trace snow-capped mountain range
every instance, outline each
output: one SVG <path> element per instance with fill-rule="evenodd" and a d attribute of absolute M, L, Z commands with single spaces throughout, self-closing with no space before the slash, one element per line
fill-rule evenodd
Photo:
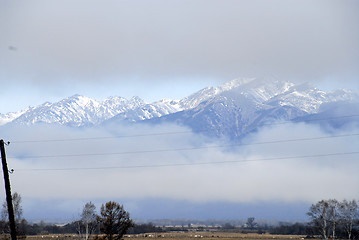
<path fill-rule="evenodd" d="M 160 122 L 173 122 L 187 126 L 196 131 L 207 131 L 212 135 L 218 136 L 222 135 L 234 137 L 253 130 L 260 124 L 275 120 L 294 120 L 324 113 L 330 105 L 335 103 L 336 108 L 344 106 L 359 106 L 359 94 L 352 91 L 346 90 L 338 90 L 331 92 L 325 92 L 318 89 L 309 84 L 302 84 L 298 85 L 288 81 L 274 80 L 252 79 L 236 79 L 228 82 L 218 87 L 209 87 L 201 90 L 181 100 L 170 100 L 166 99 L 151 103 L 146 103 L 138 97 L 134 97 L 128 100 L 121 97 L 109 97 L 103 101 L 99 101 L 83 96 L 75 95 L 55 103 L 47 102 L 36 107 L 30 107 L 18 112 L 0 114 L 0 125 L 11 124 L 31 125 L 40 123 L 65 125 L 73 127 L 83 127 L 123 121 L 132 123 L 145 122 L 152 124 Z M 359 113 L 358 108 L 350 110 Z"/>

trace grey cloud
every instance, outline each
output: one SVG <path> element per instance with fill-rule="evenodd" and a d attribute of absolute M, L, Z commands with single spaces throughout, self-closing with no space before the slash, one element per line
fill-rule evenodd
<path fill-rule="evenodd" d="M 107 129 L 75 130 L 61 127 L 2 128 L 3 137 L 14 141 L 8 148 L 9 167 L 15 169 L 12 179 L 13 187 L 27 198 L 51 199 L 62 198 L 68 199 L 127 198 L 139 199 L 152 198 L 165 198 L 198 202 L 220 201 L 235 202 L 274 201 L 297 202 L 295 201 L 312 202 L 325 198 L 357 198 L 359 193 L 356 189 L 359 179 L 356 170 L 359 166 L 355 155 L 332 156 L 292 159 L 270 160 L 267 159 L 297 156 L 306 156 L 356 151 L 357 136 L 317 140 L 242 146 L 234 149 L 217 148 L 226 144 L 226 143 L 190 133 L 187 129 L 176 126 L 137 126 L 136 128 L 122 127 Z M 327 136 L 319 127 L 302 124 L 289 125 L 264 128 L 246 139 L 246 143 L 264 142 L 287 139 Z M 112 139 L 100 138 L 96 140 L 34 143 L 19 143 L 20 140 L 35 139 L 64 139 L 91 137 L 108 137 L 116 135 L 137 135 L 161 132 L 187 132 L 178 134 Z M 115 153 L 127 152 L 126 154 L 63 157 L 45 157 L 36 159 L 20 158 L 24 156 L 76 155 L 86 153 Z M 72 168 L 90 168 L 80 170 L 34 171 L 24 171 L 37 168 L 55 169 Z M 187 164 L 183 166 L 125 168 L 114 167 L 171 165 L 173 164 Z M 196 148 L 201 146 L 201 149 L 183 151 L 162 151 L 171 149 Z M 248 162 L 233 163 L 240 160 Z M 214 163 L 204 165 L 199 163 Z M 357 128 L 350 131 L 357 132 Z"/>
<path fill-rule="evenodd" d="M 358 2 L 354 1 L 224 1 L 136 1 L 80 1 L 54 1 L 47 3 L 42 1 L 2 3 L 0 18 L 0 28 L 3 32 L 1 40 L 0 56 L 1 70 L 0 80 L 31 81 L 35 84 L 52 84 L 59 82 L 81 81 L 85 82 L 108 81 L 126 81 L 130 78 L 135 81 L 162 81 L 179 77 L 183 79 L 197 77 L 223 79 L 227 80 L 244 75 L 259 75 L 274 74 L 295 79 L 323 79 L 334 76 L 343 81 L 357 81 L 359 60 Z M 9 51 L 10 46 L 16 47 L 17 51 Z"/>

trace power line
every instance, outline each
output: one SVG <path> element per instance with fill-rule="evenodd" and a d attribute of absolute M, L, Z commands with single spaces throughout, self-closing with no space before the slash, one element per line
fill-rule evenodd
<path fill-rule="evenodd" d="M 63 171 L 86 170 L 98 170 L 121 169 L 127 169 L 146 168 L 150 168 L 173 167 L 185 166 L 206 165 L 211 165 L 231 163 L 239 163 L 252 162 L 267 161 L 286 160 L 301 159 L 314 158 L 327 157 L 336 156 L 355 155 L 359 154 L 359 152 L 344 152 L 340 153 L 336 153 L 322 154 L 313 155 L 291 156 L 281 157 L 265 158 L 261 158 L 255 159 L 222 161 L 209 162 L 187 163 L 162 164 L 144 165 L 120 166 L 98 167 L 83 167 L 75 168 L 77 167 L 67 168 L 48 168 L 18 169 L 15 171 Z"/>
<path fill-rule="evenodd" d="M 196 132 L 190 131 L 186 131 L 164 132 L 157 133 L 137 134 L 127 135 L 105 136 L 90 137 L 76 138 L 68 138 L 56 139 L 52 139 L 24 140 L 15 140 L 10 142 L 15 143 L 20 143 L 18 144 L 27 143 L 35 143 L 58 142 L 76 141 L 97 140 L 101 140 L 121 138 L 134 138 L 139 137 L 158 136 L 173 135 L 182 134 L 186 134 L 202 132 L 207 132 L 211 130 L 197 130 Z M 300 120 L 290 120 L 281 122 L 269 123 L 264 123 L 257 126 L 259 127 L 264 126 L 279 125 L 293 123 L 310 122 L 319 121 L 332 120 L 337 119 L 348 118 L 359 117 L 359 114 L 354 114 L 352 115 L 342 116 L 323 118 L 314 119 Z"/>
<path fill-rule="evenodd" d="M 114 139 L 119 138 L 132 138 L 139 137 L 156 136 L 169 135 L 184 134 L 193 133 L 193 131 L 180 131 L 176 132 L 170 132 L 154 133 L 142 134 L 126 135 L 106 136 L 93 137 L 73 138 L 57 139 L 37 140 L 33 140 L 15 141 L 10 142 L 12 143 L 35 143 L 54 142 L 60 142 L 75 141 L 94 140 Z"/>
<path fill-rule="evenodd" d="M 138 151 L 118 152 L 96 153 L 70 154 L 54 155 L 23 156 L 18 158 L 25 159 L 48 158 L 59 158 L 74 157 L 97 156 L 120 155 L 135 154 L 152 153 L 169 152 L 184 151 L 188 151 L 204 149 L 214 149 L 219 148 L 236 147 L 240 146 L 261 145 L 269 144 L 284 143 L 290 142 L 307 141 L 320 140 L 334 138 L 348 137 L 355 136 L 359 136 L 359 133 L 355 133 L 351 134 L 334 135 L 322 137 L 302 138 L 280 140 L 268 141 L 252 143 L 244 143 L 212 146 L 192 147 L 185 148 L 169 149 L 146 150 Z M 16 156 L 11 156 L 10 158 L 17 158 Z"/>

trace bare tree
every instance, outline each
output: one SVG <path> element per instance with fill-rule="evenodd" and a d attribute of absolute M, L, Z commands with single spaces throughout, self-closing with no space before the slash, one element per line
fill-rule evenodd
<path fill-rule="evenodd" d="M 81 219 L 77 222 L 78 226 L 78 231 L 81 239 L 83 235 L 85 240 L 88 240 L 91 235 L 93 234 L 96 229 L 98 225 L 96 211 L 96 206 L 91 202 L 89 202 L 84 205 L 81 215 Z"/>
<path fill-rule="evenodd" d="M 16 192 L 12 194 L 12 202 L 14 211 L 16 227 L 17 234 L 20 235 L 24 234 L 24 231 L 23 224 L 19 224 L 24 220 L 22 217 L 23 213 L 22 204 L 21 206 L 22 199 L 20 194 Z M 9 218 L 7 202 L 6 201 L 2 203 L 1 218 L 5 225 L 4 228 L 5 231 L 8 232 L 10 231 L 9 220 Z"/>
<path fill-rule="evenodd" d="M 322 200 L 311 206 L 309 210 L 308 215 L 311 219 L 311 224 L 318 229 L 320 233 L 324 239 L 328 239 L 329 235 L 332 239 L 336 239 L 336 233 L 339 228 L 344 225 L 344 221 L 346 226 L 345 226 L 347 233 L 349 230 L 350 236 L 353 228 L 354 220 L 355 216 L 354 213 L 358 207 L 354 200 L 350 203 L 346 201 L 340 202 L 334 199 L 330 199 L 328 200 Z"/>
<path fill-rule="evenodd" d="M 329 208 L 329 219 L 331 227 L 332 239 L 335 239 L 337 225 L 339 221 L 339 215 L 338 213 L 339 203 L 338 201 L 334 199 L 329 199 L 331 200 L 327 200 Z"/>
<path fill-rule="evenodd" d="M 252 229 L 256 227 L 257 223 L 255 222 L 255 218 L 253 217 L 249 217 L 247 220 L 246 224 L 248 228 Z"/>
<path fill-rule="evenodd" d="M 359 210 L 357 202 L 355 200 L 349 201 L 345 200 L 339 204 L 339 213 L 341 221 L 341 223 L 344 228 L 346 233 L 347 233 L 348 239 L 351 239 L 352 235 L 353 227 L 355 222 L 359 216 Z"/>
<path fill-rule="evenodd" d="M 133 226 L 133 222 L 130 218 L 129 213 L 124 210 L 123 206 L 115 202 L 110 201 L 101 206 L 100 216 L 98 216 L 98 220 L 100 223 L 100 230 L 105 233 L 108 240 L 113 240 L 113 239 L 117 240 L 121 239 L 124 234 L 126 233 L 129 228 Z"/>
<path fill-rule="evenodd" d="M 14 210 L 15 218 L 16 223 L 17 223 L 21 222 L 23 211 L 21 204 L 22 199 L 20 195 L 16 191 L 12 196 L 12 201 Z M 4 202 L 2 206 L 2 209 L 1 216 L 3 220 L 8 221 L 8 211 L 7 202 Z"/>
<path fill-rule="evenodd" d="M 323 200 L 322 200 L 314 204 L 312 204 L 307 214 L 311 219 L 311 224 L 318 229 L 320 233 L 324 239 L 328 239 L 329 233 L 329 228 L 330 222 L 329 224 L 330 219 L 329 214 L 329 205 L 327 201 Z"/>

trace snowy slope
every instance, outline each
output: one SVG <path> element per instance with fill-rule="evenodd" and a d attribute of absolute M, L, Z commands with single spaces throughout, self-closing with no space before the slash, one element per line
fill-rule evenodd
<path fill-rule="evenodd" d="M 154 118 L 159 117 L 180 111 L 184 110 L 183 109 L 178 102 L 179 101 L 164 99 L 159 101 L 158 101 L 151 104 L 144 104 L 135 108 L 120 113 L 111 119 L 111 121 L 122 121 L 135 122 Z"/>
<path fill-rule="evenodd" d="M 296 85 L 287 81 L 274 80 L 269 82 L 259 79 L 250 79 L 246 81 L 234 80 L 217 88 L 209 88 L 204 90 L 214 93 L 209 97 L 200 96 L 205 99 L 196 106 L 190 109 L 164 116 L 158 119 L 152 119 L 151 122 L 175 122 L 179 124 L 187 126 L 198 132 L 202 132 L 212 136 L 223 136 L 234 138 L 252 131 L 263 125 L 276 121 L 287 121 L 321 113 L 323 105 L 337 102 L 341 104 L 359 103 L 359 97 L 356 93 L 346 90 L 341 90 L 327 93 L 316 88 L 309 84 L 304 84 Z"/>
<path fill-rule="evenodd" d="M 17 112 L 12 112 L 5 114 L 0 114 L 0 126 L 3 125 L 4 125 L 13 121 L 28 111 L 32 110 L 31 109 L 31 107 L 29 107 L 25 109 Z"/>
<path fill-rule="evenodd" d="M 359 94 L 346 90 L 339 90 L 331 92 L 324 92 L 309 84 L 295 84 L 287 81 L 247 78 L 249 79 L 235 79 L 217 87 L 208 87 L 180 100 L 165 99 L 151 103 L 146 103 L 138 97 L 134 97 L 128 100 L 120 97 L 109 97 L 103 101 L 99 101 L 83 96 L 75 95 L 55 103 L 45 103 L 36 107 L 31 107 L 16 113 L 0 114 L 0 125 L 11 123 L 14 124 L 29 125 L 43 123 L 65 125 L 75 127 L 93 126 L 110 122 L 130 122 L 134 123 L 144 121 L 148 123 L 173 122 L 187 126 L 196 131 L 203 131 L 212 136 L 227 136 L 234 138 L 254 130 L 265 123 L 276 121 L 291 120 L 313 116 L 329 110 L 323 107 L 336 103 L 336 109 L 338 105 L 359 103 Z"/>
<path fill-rule="evenodd" d="M 178 101 L 168 100 L 163 100 L 150 104 L 145 103 L 140 97 L 134 97 L 128 100 L 121 97 L 110 97 L 101 102 L 94 99 L 79 95 L 75 95 L 55 103 L 51 103 L 47 102 L 37 107 L 30 107 L 17 113 L 11 113 L 0 115 L 0 126 L 9 123 L 25 125 L 29 125 L 42 123 L 51 124 L 57 124 L 78 127 L 97 125 L 115 116 L 120 120 L 136 121 L 158 117 L 182 110 L 183 110 Z"/>
<path fill-rule="evenodd" d="M 118 97 L 110 97 L 101 102 L 95 100 L 90 98 L 78 95 L 74 95 L 74 96 L 64 99 L 56 103 L 45 103 L 37 107 L 30 109 L 17 118 L 12 121 L 13 123 L 18 124 L 30 125 L 38 123 L 57 124 L 73 126 L 86 126 L 98 124 L 120 113 L 140 106 L 144 104 L 143 100 L 137 97 L 128 100 Z"/>

